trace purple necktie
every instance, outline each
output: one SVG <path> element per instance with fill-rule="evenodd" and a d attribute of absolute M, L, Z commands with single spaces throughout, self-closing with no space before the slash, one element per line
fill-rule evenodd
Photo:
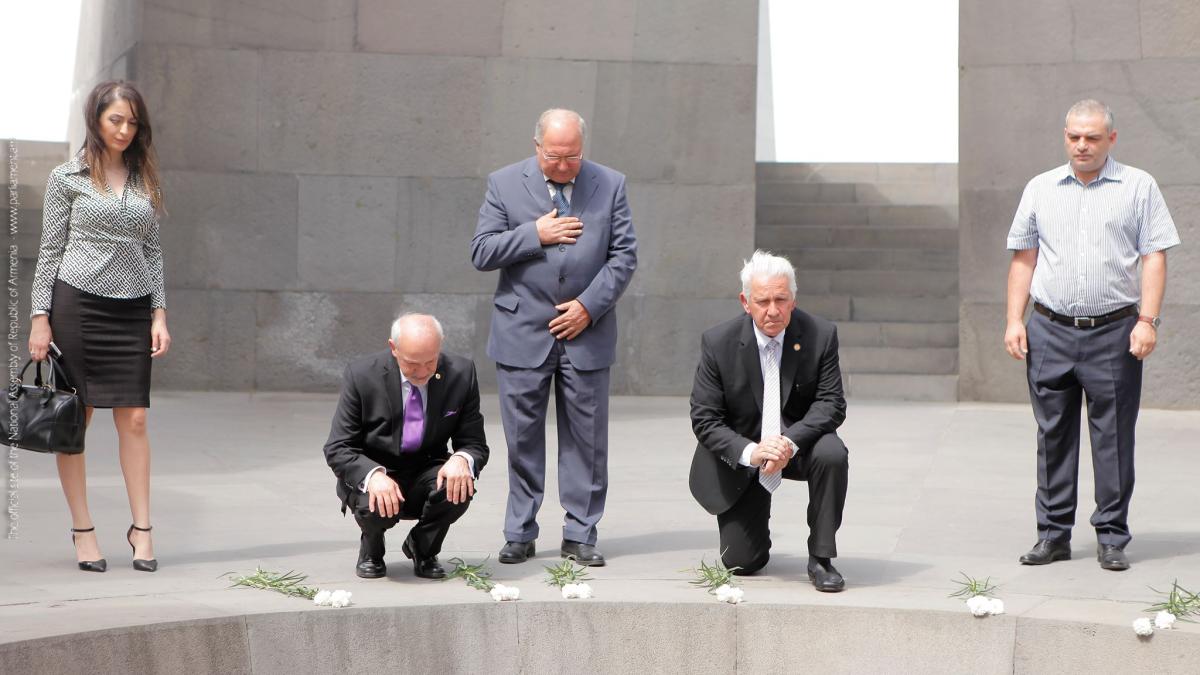
<path fill-rule="evenodd" d="M 410 384 L 410 395 L 405 406 L 405 412 L 402 433 L 401 452 L 414 452 L 420 449 L 424 430 L 424 413 L 422 407 L 422 399 L 419 388 L 415 385 Z"/>

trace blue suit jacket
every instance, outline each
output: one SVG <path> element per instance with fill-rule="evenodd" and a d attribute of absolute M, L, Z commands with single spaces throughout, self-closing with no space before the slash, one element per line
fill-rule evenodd
<path fill-rule="evenodd" d="M 574 244 L 541 246 L 534 222 L 554 208 L 542 173 L 534 157 L 491 173 L 471 247 L 473 266 L 482 271 L 499 270 L 487 350 L 490 359 L 510 367 L 535 368 L 545 361 L 555 341 L 547 326 L 559 313 L 554 306 L 577 298 L 589 312 L 592 324 L 574 339 L 566 342 L 566 354 L 575 368 L 585 371 L 610 367 L 615 360 L 617 329 L 615 304 L 627 286 L 636 267 L 636 242 L 622 174 L 584 159 L 572 192 L 571 213 L 583 222 L 583 232 Z"/>

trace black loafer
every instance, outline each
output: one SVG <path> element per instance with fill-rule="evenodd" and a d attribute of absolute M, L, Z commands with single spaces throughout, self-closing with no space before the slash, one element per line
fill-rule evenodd
<path fill-rule="evenodd" d="M 359 577 L 369 579 L 386 577 L 386 566 L 383 561 L 384 551 L 383 535 L 369 537 L 364 533 L 361 537 L 356 573 Z"/>
<path fill-rule="evenodd" d="M 1019 558 L 1019 562 L 1024 565 L 1045 565 L 1055 561 L 1071 559 L 1071 550 L 1069 542 L 1055 542 L 1045 539 L 1038 541 L 1030 551 Z"/>
<path fill-rule="evenodd" d="M 529 558 L 535 556 L 535 545 L 533 541 L 527 542 L 516 542 L 508 541 L 500 550 L 498 558 L 501 563 L 508 564 L 523 563 Z"/>
<path fill-rule="evenodd" d="M 1130 568 L 1130 564 L 1123 550 L 1115 545 L 1106 545 L 1100 544 L 1097 550 L 1097 558 L 1100 564 L 1100 567 L 1106 570 L 1123 571 Z"/>
<path fill-rule="evenodd" d="M 577 564 L 583 566 L 604 566 L 606 563 L 602 554 L 592 545 L 567 540 L 563 540 L 561 547 L 561 557 L 574 559 Z"/>
<path fill-rule="evenodd" d="M 845 586 L 845 581 L 843 577 L 828 558 L 820 558 L 810 555 L 807 570 L 809 578 L 817 592 L 841 592 Z"/>
<path fill-rule="evenodd" d="M 402 551 L 408 558 L 413 560 L 414 564 L 414 573 L 419 577 L 431 579 L 443 579 L 446 575 L 445 571 L 435 556 L 426 557 L 415 555 L 408 539 L 406 539 L 402 546 Z"/>

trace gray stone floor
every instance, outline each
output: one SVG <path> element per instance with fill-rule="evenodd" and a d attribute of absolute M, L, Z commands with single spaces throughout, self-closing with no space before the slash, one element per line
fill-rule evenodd
<path fill-rule="evenodd" d="M 0 642 L 140 623 L 307 609 L 307 603 L 265 592 L 229 588 L 222 574 L 263 568 L 303 571 L 316 586 L 351 590 L 357 607 L 492 601 L 458 582 L 440 583 L 417 579 L 398 549 L 405 525 L 392 532 L 388 579 L 365 581 L 353 576 L 358 529 L 341 515 L 321 449 L 335 400 L 329 395 L 157 392 L 151 414 L 155 540 L 161 568 L 154 576 L 132 571 L 123 537 L 129 518 L 108 414 L 99 412 L 89 444 L 90 500 L 110 572 L 100 575 L 77 572 L 68 536 L 69 521 L 51 458 L 18 452 L 16 537 L 0 540 Z M 743 580 L 747 602 L 963 611 L 962 602 L 946 598 L 959 572 L 994 578 L 1011 615 L 1125 625 L 1157 598 L 1147 586 L 1200 586 L 1199 412 L 1143 410 L 1139 430 L 1137 491 L 1131 512 L 1135 539 L 1128 549 L 1134 568 L 1126 573 L 1102 572 L 1094 560 L 1094 536 L 1087 522 L 1092 484 L 1086 442 L 1081 463 L 1082 507 L 1072 561 L 1039 568 L 1021 567 L 1015 559 L 1033 543 L 1034 424 L 1027 406 L 999 404 L 912 404 L 853 401 L 842 433 L 851 451 L 851 487 L 837 562 L 850 584 L 842 595 L 818 595 L 804 579 L 806 489 L 786 480 L 774 507 L 772 560 L 763 574 Z M 712 602 L 680 572 L 717 553 L 715 521 L 692 501 L 686 484 L 693 446 L 685 398 L 619 397 L 612 401 L 610 492 L 600 543 L 610 565 L 593 572 L 596 601 Z M 483 401 L 494 454 L 470 511 L 450 532 L 442 559 L 459 555 L 476 562 L 490 555 L 497 580 L 520 586 L 523 600 L 555 600 L 556 594 L 542 583 L 542 566 L 556 561 L 561 518 L 553 475 L 540 519 L 543 531 L 538 559 L 516 567 L 496 564 L 506 489 L 505 450 L 494 396 Z"/>

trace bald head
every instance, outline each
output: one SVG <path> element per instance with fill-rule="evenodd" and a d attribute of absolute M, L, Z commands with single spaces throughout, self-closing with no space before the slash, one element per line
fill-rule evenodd
<path fill-rule="evenodd" d="M 441 325 L 434 316 L 423 314 L 404 314 L 393 322 L 389 345 L 400 369 L 406 379 L 418 385 L 424 385 L 436 371 L 438 359 L 444 334 Z"/>
<path fill-rule="evenodd" d="M 535 129 L 535 152 L 540 169 L 545 176 L 552 181 L 565 184 L 573 181 L 580 171 L 586 133 L 586 125 L 582 117 L 576 112 L 564 109 L 549 109 L 540 116 Z"/>

